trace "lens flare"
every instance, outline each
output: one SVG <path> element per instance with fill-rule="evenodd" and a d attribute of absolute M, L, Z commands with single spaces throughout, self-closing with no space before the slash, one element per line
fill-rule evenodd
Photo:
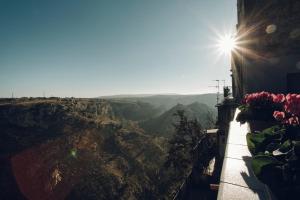
<path fill-rule="evenodd" d="M 77 157 L 77 153 L 76 149 L 72 149 L 70 152 L 70 155 L 75 158 Z"/>
<path fill-rule="evenodd" d="M 237 48 L 237 45 L 236 40 L 233 36 L 229 35 L 225 35 L 219 38 L 217 46 L 218 46 L 219 51 L 225 54 L 229 54 Z"/>

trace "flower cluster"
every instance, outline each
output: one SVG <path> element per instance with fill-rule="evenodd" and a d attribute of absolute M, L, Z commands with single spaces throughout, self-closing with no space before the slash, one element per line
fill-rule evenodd
<path fill-rule="evenodd" d="M 272 110 L 273 116 L 276 120 L 281 122 L 283 124 L 293 126 L 300 126 L 300 94 L 286 94 L 288 95 L 280 94 L 275 94 L 263 91 L 263 92 L 249 94 L 245 95 L 244 99 L 242 100 L 242 104 L 243 104 L 252 109 L 267 110 Z"/>
<path fill-rule="evenodd" d="M 285 106 L 284 104 L 284 109 L 286 112 L 291 114 L 292 115 L 300 116 L 300 94 L 288 94 L 286 97 Z"/>
<path fill-rule="evenodd" d="M 300 95 L 298 94 L 288 94 L 283 98 L 284 100 L 282 101 L 283 105 L 283 107 L 282 111 L 276 111 L 273 113 L 273 117 L 277 120 L 284 124 L 294 126 L 298 126 L 300 125 L 299 121 L 300 115 Z"/>
<path fill-rule="evenodd" d="M 286 98 L 284 94 L 272 94 L 273 102 L 273 103 L 277 104 L 281 104 L 285 102 Z"/>
<path fill-rule="evenodd" d="M 267 92 L 263 91 L 263 92 L 249 94 L 245 95 L 244 99 L 242 100 L 242 104 L 248 105 L 249 106 L 253 108 L 267 108 L 265 109 L 277 107 L 281 105 L 285 102 L 285 96 L 282 94 L 274 94 Z"/>

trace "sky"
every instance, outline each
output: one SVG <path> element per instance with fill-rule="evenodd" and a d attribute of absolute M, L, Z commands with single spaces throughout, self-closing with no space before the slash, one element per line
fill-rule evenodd
<path fill-rule="evenodd" d="M 0 97 L 10 97 L 13 93 L 15 97 L 31 96 L 92 97 L 120 94 L 160 94 L 164 93 L 193 94 L 207 93 L 216 91 L 212 86 L 216 84 L 213 80 L 217 79 L 224 80 L 230 85 L 230 60 L 229 55 L 220 55 L 215 47 L 218 36 L 234 30 L 236 23 L 236 0 L 0 0 Z"/>

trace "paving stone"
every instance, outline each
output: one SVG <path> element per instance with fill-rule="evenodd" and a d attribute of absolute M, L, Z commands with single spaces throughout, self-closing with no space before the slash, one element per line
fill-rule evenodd
<path fill-rule="evenodd" d="M 248 147 L 246 145 L 232 144 L 227 144 L 225 156 L 229 158 L 233 158 L 242 160 L 244 156 L 245 157 L 250 157 L 252 156 L 250 152 L 249 151 Z"/>
<path fill-rule="evenodd" d="M 264 200 L 268 199 L 265 192 L 258 190 L 254 190 L 247 188 L 230 184 L 225 183 L 221 183 L 219 188 L 218 199 L 219 200 Z"/>

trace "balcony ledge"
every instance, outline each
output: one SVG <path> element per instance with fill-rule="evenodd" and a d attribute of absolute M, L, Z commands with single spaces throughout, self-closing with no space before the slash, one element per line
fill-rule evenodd
<path fill-rule="evenodd" d="M 251 165 L 252 156 L 248 149 L 246 139 L 246 135 L 250 130 L 249 123 L 241 124 L 235 120 L 237 115 L 240 111 L 236 109 L 234 120 L 230 122 L 230 126 L 226 145 L 226 149 L 223 164 L 220 181 L 218 196 L 217 200 L 249 200 L 247 199 L 256 200 L 274 200 L 275 198 L 272 194 L 267 186 L 259 181 L 255 176 L 252 170 Z"/>

